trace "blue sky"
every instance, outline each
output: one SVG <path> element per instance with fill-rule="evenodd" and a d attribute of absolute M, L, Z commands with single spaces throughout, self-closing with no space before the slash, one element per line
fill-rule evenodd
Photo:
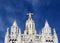
<path fill-rule="evenodd" d="M 32 12 L 34 15 L 31 17 L 34 19 L 36 26 L 37 33 L 39 33 L 44 25 L 46 20 L 46 18 L 49 24 L 52 29 L 55 28 L 59 39 L 60 40 L 60 4 L 60 0 L 0 0 L 0 43 L 4 43 L 4 37 L 8 26 L 10 29 L 10 27 L 15 19 L 16 19 L 18 25 L 21 29 L 22 30 L 20 31 L 24 31 L 25 27 L 25 23 L 28 17 L 26 14 L 29 12 Z M 60 43 L 60 42 L 59 40 L 59 43 Z M 24 32 L 22 32 L 22 33 L 23 33 Z"/>

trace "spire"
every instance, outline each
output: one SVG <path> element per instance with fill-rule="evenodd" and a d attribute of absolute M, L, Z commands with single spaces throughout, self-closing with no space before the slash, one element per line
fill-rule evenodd
<path fill-rule="evenodd" d="M 56 35 L 56 32 L 55 28 L 53 29 L 54 35 Z"/>
<path fill-rule="evenodd" d="M 7 33 L 9 29 L 10 28 L 7 28 Z"/>
<path fill-rule="evenodd" d="M 45 25 L 43 29 L 43 31 L 44 33 L 48 33 L 48 35 L 51 34 L 51 29 L 49 25 L 47 20 L 46 19 Z M 49 32 L 47 32 L 47 31 L 48 31 Z"/>
<path fill-rule="evenodd" d="M 33 15 L 33 13 L 29 13 L 26 15 L 28 15 L 31 20 L 31 16 Z"/>
<path fill-rule="evenodd" d="M 13 26 L 17 26 L 16 20 L 14 20 L 13 25 Z"/>
<path fill-rule="evenodd" d="M 7 28 L 7 33 L 5 34 L 9 34 L 9 28 Z"/>
<path fill-rule="evenodd" d="M 47 20 L 46 19 L 45 26 L 46 27 L 50 26 L 49 25 Z"/>
<path fill-rule="evenodd" d="M 5 39 L 4 43 L 9 43 L 9 28 L 7 28 L 7 33 L 6 31 Z"/>
<path fill-rule="evenodd" d="M 56 33 L 55 28 L 53 29 L 54 33 Z"/>
<path fill-rule="evenodd" d="M 57 37 L 56 31 L 54 27 L 53 32 L 55 37 Z"/>
<path fill-rule="evenodd" d="M 54 38 L 52 39 L 54 39 L 54 43 L 58 43 L 58 39 L 55 28 L 53 29 L 54 35 L 53 34 Z"/>
<path fill-rule="evenodd" d="M 13 25 L 11 27 L 11 34 L 17 34 L 18 28 L 18 26 L 16 20 L 14 20 Z"/>

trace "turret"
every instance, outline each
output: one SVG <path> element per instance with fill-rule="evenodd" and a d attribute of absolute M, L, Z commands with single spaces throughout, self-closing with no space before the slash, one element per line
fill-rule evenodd
<path fill-rule="evenodd" d="M 58 43 L 58 39 L 55 29 L 53 29 L 54 34 L 53 37 L 54 43 Z"/>
<path fill-rule="evenodd" d="M 5 37 L 5 42 L 3 43 L 9 43 L 9 28 L 7 28 L 7 31 Z"/>

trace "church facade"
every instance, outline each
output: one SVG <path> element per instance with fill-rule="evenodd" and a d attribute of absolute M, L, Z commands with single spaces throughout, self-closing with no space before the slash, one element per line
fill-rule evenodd
<path fill-rule="evenodd" d="M 31 16 L 33 14 L 31 13 L 27 14 L 29 15 L 28 19 L 26 21 L 25 27 L 24 34 L 21 34 L 22 31 L 21 31 L 16 22 L 16 20 L 14 21 L 12 26 L 11 27 L 11 28 L 7 28 L 7 31 L 5 35 L 5 39 L 4 43 L 58 43 L 58 38 L 54 27 L 53 31 L 53 35 L 51 29 L 51 28 L 48 23 L 46 19 L 45 25 L 42 29 L 40 33 L 38 35 L 35 27 L 35 23 Z M 10 29 L 10 31 L 8 30 Z"/>

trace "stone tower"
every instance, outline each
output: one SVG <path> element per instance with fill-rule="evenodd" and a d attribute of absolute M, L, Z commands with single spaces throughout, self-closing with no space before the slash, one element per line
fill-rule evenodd
<path fill-rule="evenodd" d="M 17 26 L 16 19 L 11 27 L 11 31 L 9 33 L 8 28 L 5 36 L 5 43 L 21 43 L 21 31 L 19 27 Z"/>

